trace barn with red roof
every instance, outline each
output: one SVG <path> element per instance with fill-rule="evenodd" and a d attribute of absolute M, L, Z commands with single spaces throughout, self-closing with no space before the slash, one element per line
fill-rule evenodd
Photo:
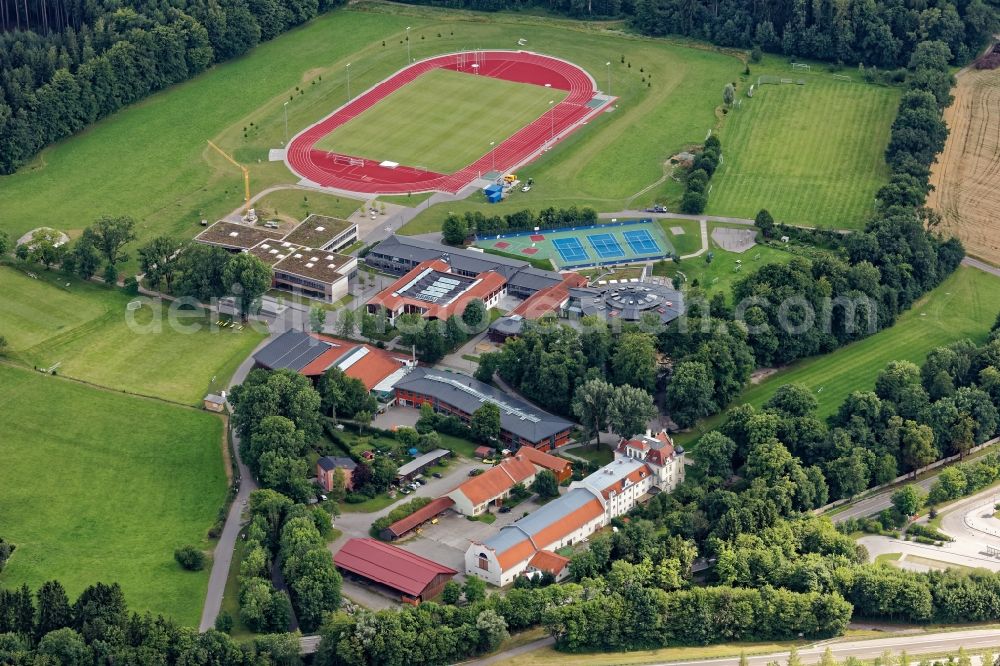
<path fill-rule="evenodd" d="M 334 562 L 338 569 L 383 587 L 400 596 L 404 602 L 418 602 L 429 599 L 440 593 L 444 586 L 458 572 L 452 569 L 392 545 L 370 538 L 351 538 L 334 556 Z"/>

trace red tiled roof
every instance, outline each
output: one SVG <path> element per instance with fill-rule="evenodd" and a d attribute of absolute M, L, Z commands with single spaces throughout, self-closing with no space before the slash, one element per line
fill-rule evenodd
<path fill-rule="evenodd" d="M 604 507 L 596 498 L 581 507 L 558 522 L 553 524 L 534 535 L 533 539 L 539 548 L 545 548 L 556 542 L 604 514 Z"/>
<path fill-rule="evenodd" d="M 440 497 L 433 500 L 428 504 L 415 512 L 390 525 L 387 529 L 390 532 L 396 537 L 402 536 L 422 523 L 433 518 L 454 505 L 454 500 L 449 497 Z"/>
<path fill-rule="evenodd" d="M 524 446 L 518 450 L 517 455 L 521 456 L 536 466 L 547 469 L 557 474 L 565 472 L 572 465 L 569 461 L 538 450 L 528 446 Z"/>
<path fill-rule="evenodd" d="M 461 484 L 458 488 L 470 501 L 475 506 L 498 497 L 518 483 L 522 482 L 535 475 L 535 465 L 519 455 L 506 459 L 496 466 L 488 470 L 479 476 L 473 477 Z"/>
<path fill-rule="evenodd" d="M 500 274 L 489 270 L 477 275 L 478 282 L 470 286 L 449 303 L 440 305 L 409 297 L 404 293 L 397 293 L 428 268 L 441 273 L 449 273 L 452 266 L 440 259 L 433 259 L 421 263 L 370 299 L 367 305 L 380 305 L 391 311 L 398 311 L 403 304 L 410 304 L 424 311 L 424 316 L 445 320 L 453 314 L 462 314 L 466 305 L 473 299 L 485 299 L 490 293 L 501 288 L 506 284 L 506 279 Z"/>
<path fill-rule="evenodd" d="M 586 286 L 587 282 L 586 278 L 575 272 L 563 274 L 563 282 L 546 287 L 533 294 L 519 304 L 508 316 L 519 315 L 532 320 L 559 309 L 569 296 L 568 288 Z"/>
<path fill-rule="evenodd" d="M 518 542 L 505 551 L 497 554 L 497 558 L 502 570 L 506 570 L 529 557 L 537 549 L 544 549 L 559 541 L 600 516 L 604 515 L 604 508 L 595 496 L 593 499 L 563 518 L 546 527 L 533 535 Z"/>
<path fill-rule="evenodd" d="M 558 575 L 569 563 L 569 559 L 551 551 L 547 550 L 539 550 L 532 558 L 529 563 L 530 566 L 541 571 L 546 571 L 554 575 Z"/>
<path fill-rule="evenodd" d="M 631 472 L 623 478 L 604 488 L 602 491 L 603 496 L 608 500 L 613 490 L 616 494 L 622 492 L 626 486 L 625 480 L 627 479 L 628 485 L 632 485 L 651 475 L 651 471 L 648 466 L 644 465 Z"/>
<path fill-rule="evenodd" d="M 367 350 L 367 354 L 352 364 L 345 372 L 347 376 L 361 380 L 369 390 L 401 367 L 410 358 L 405 355 L 392 352 L 370 345 L 313 333 L 313 337 L 333 345 L 299 371 L 306 376 L 320 376 L 350 352 L 360 347 Z"/>
<path fill-rule="evenodd" d="M 411 596 L 420 596 L 429 584 L 440 574 L 452 576 L 459 572 L 400 548 L 369 538 L 351 538 L 333 557 L 336 566 L 369 579 L 376 581 Z"/>

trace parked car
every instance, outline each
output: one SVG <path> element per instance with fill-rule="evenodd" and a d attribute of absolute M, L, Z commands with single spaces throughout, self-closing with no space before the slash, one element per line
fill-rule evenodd
<path fill-rule="evenodd" d="M 512 510 L 510 506 L 503 506 L 499 508 L 499 513 L 504 514 L 508 513 Z"/>
<path fill-rule="evenodd" d="M 441 473 L 437 472 L 435 472 L 431 475 L 435 478 L 439 478 L 438 479 L 442 478 L 442 477 Z"/>
<path fill-rule="evenodd" d="M 479 475 L 483 473 L 485 471 L 484 470 L 480 468 L 476 468 L 469 471 L 468 474 L 469 477 L 474 477 Z"/>
<path fill-rule="evenodd" d="M 405 488 L 400 489 L 400 493 L 404 495 L 407 495 L 411 493 L 412 492 L 410 489 L 403 487 Z"/>
<path fill-rule="evenodd" d="M 532 186 L 530 185 L 526 185 L 521 188 L 522 193 L 523 192 L 529 192 L 532 188 Z"/>

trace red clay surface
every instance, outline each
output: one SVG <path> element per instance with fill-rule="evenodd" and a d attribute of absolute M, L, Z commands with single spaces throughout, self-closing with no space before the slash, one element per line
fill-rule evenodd
<path fill-rule="evenodd" d="M 529 236 L 530 240 L 534 242 L 542 241 L 546 238 L 545 237 L 544 235 L 536 234 L 537 235 L 533 235 Z"/>
<path fill-rule="evenodd" d="M 505 249 L 509 247 L 510 243 L 503 241 L 499 241 L 495 243 L 494 247 L 497 249 Z"/>
<path fill-rule="evenodd" d="M 557 140 L 574 130 L 585 120 L 604 109 L 585 106 L 596 93 L 593 79 L 581 68 L 560 59 L 522 51 L 480 51 L 478 55 L 478 74 L 511 81 L 552 87 L 567 91 L 567 97 L 553 109 L 554 120 L 547 113 L 525 126 L 473 163 L 452 174 L 440 174 L 403 165 L 391 169 L 371 160 L 336 155 L 313 148 L 320 139 L 427 71 L 442 68 L 473 73 L 474 53 L 452 54 L 436 57 L 413 64 L 378 84 L 293 138 L 288 147 L 285 160 L 290 169 L 301 177 L 318 185 L 367 194 L 397 194 L 435 190 L 456 193 L 481 175 L 493 170 L 504 172 L 528 162 L 538 154 L 549 140 L 552 120 Z"/>
<path fill-rule="evenodd" d="M 537 253 L 539 249 L 535 248 L 525 248 L 520 251 L 524 254 L 532 255 Z"/>

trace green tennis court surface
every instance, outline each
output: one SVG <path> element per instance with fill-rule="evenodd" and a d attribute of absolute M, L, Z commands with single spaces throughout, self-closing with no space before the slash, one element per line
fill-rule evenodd
<path fill-rule="evenodd" d="M 600 264 L 630 263 L 660 258 L 673 254 L 675 250 L 659 225 L 648 222 L 638 222 L 630 221 L 588 227 L 526 232 L 479 240 L 474 244 L 478 247 L 492 249 L 516 256 L 551 259 L 559 269 Z"/>
<path fill-rule="evenodd" d="M 548 111 L 550 100 L 557 104 L 566 97 L 565 91 L 442 69 L 435 69 L 423 74 L 318 141 L 315 149 L 381 161 L 387 160 L 440 173 L 452 173 L 470 164 L 489 151 L 491 142 L 497 145 Z"/>

